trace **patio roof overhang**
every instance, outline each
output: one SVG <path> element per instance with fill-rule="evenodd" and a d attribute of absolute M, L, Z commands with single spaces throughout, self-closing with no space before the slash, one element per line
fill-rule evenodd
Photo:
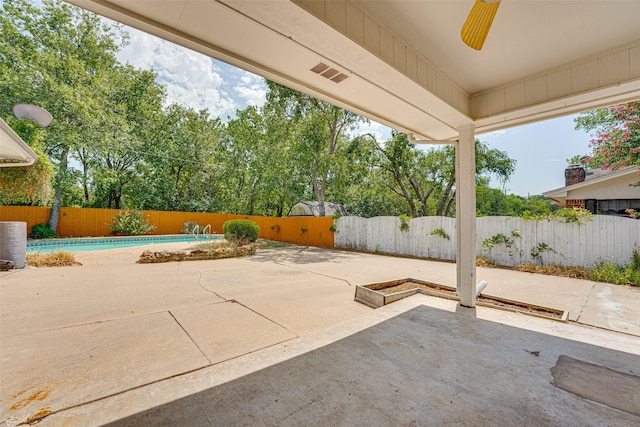
<path fill-rule="evenodd" d="M 0 167 L 29 166 L 35 163 L 38 159 L 37 155 L 8 125 L 4 120 L 0 119 Z"/>
<path fill-rule="evenodd" d="M 66 0 L 81 7 L 234 65 L 410 134 L 416 141 L 456 142 L 458 287 L 463 305 L 474 306 L 475 298 L 475 184 L 474 135 L 608 105 L 640 99 L 640 35 L 637 30 L 640 2 L 620 1 L 503 1 L 482 51 L 471 49 L 462 42 L 459 32 L 474 1 L 330 0 L 173 0 Z"/>
<path fill-rule="evenodd" d="M 69 0 L 74 4 L 211 56 L 343 107 L 423 139 L 452 140 L 457 138 L 459 126 L 472 125 L 480 133 L 640 98 L 640 37 L 637 30 L 640 3 L 624 1 L 556 1 L 552 2 L 520 1 L 503 1 L 483 50 L 475 51 L 461 41 L 459 31 L 474 1 L 314 0 L 294 0 L 248 1 L 244 0 L 176 1 L 148 0 Z M 348 77 L 338 84 L 309 70 L 320 63 L 324 63 Z"/>

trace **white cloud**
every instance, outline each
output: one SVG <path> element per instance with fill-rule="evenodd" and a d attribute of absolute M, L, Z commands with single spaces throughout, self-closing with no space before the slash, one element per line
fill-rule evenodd
<path fill-rule="evenodd" d="M 240 99 L 238 100 L 243 102 L 247 105 L 262 106 L 266 100 L 266 93 L 267 89 L 263 79 L 258 76 L 242 70 L 236 70 L 241 74 L 240 83 L 234 87 L 234 91 Z"/>
<path fill-rule="evenodd" d="M 375 137 L 376 141 L 381 142 L 385 141 L 391 138 L 391 128 L 374 121 L 369 120 L 368 122 L 361 122 L 353 132 L 353 135 L 363 134 L 367 133 L 371 134 Z"/>
<path fill-rule="evenodd" d="M 119 53 L 118 58 L 123 63 L 129 63 L 138 68 L 153 70 L 157 74 L 159 83 L 166 85 L 168 103 L 178 103 L 198 110 L 207 108 L 212 117 L 224 117 L 235 112 L 237 105 L 227 89 L 227 84 L 220 69 L 212 59 L 206 56 L 134 29 L 128 29 L 130 36 L 130 44 Z"/>

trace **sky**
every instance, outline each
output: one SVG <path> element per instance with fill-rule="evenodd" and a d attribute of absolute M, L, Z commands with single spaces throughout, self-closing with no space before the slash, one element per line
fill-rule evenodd
<path fill-rule="evenodd" d="M 206 108 L 213 117 L 220 117 L 224 122 L 234 115 L 236 110 L 245 108 L 249 105 L 261 106 L 265 103 L 266 88 L 263 78 L 190 50 L 131 28 L 126 27 L 130 37 L 130 44 L 121 51 L 118 58 L 123 63 L 129 62 L 136 67 L 154 70 L 158 76 L 158 81 L 166 86 L 168 103 L 175 102 L 198 110 Z M 503 188 L 497 181 L 492 181 L 491 186 L 522 196 L 535 195 L 564 186 L 564 171 L 567 159 L 577 154 L 583 155 L 589 153 L 590 136 L 582 131 L 575 130 L 574 115 L 476 136 L 491 147 L 504 151 L 516 162 L 516 171 Z M 361 126 L 360 131 L 372 133 L 380 141 L 390 137 L 390 129 L 376 122 L 371 122 Z"/>

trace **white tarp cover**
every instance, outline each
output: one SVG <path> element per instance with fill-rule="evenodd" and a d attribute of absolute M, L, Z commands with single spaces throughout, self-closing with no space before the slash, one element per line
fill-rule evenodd
<path fill-rule="evenodd" d="M 322 216 L 320 213 L 320 202 L 314 201 L 300 201 L 292 206 L 287 216 Z M 347 213 L 346 208 L 342 205 L 330 202 L 324 202 L 324 207 L 325 209 L 324 216 L 332 216 L 337 214 L 345 216 Z"/>

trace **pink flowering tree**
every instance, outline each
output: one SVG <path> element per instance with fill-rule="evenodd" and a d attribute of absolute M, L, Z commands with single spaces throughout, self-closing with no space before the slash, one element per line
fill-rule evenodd
<path fill-rule="evenodd" d="M 582 129 L 590 133 L 593 137 L 590 143 L 593 150 L 590 162 L 592 166 L 601 167 L 605 169 L 617 170 L 632 165 L 640 165 L 640 102 L 633 102 L 626 104 L 621 104 L 606 108 L 589 111 L 581 114 L 575 119 L 576 129 Z"/>

